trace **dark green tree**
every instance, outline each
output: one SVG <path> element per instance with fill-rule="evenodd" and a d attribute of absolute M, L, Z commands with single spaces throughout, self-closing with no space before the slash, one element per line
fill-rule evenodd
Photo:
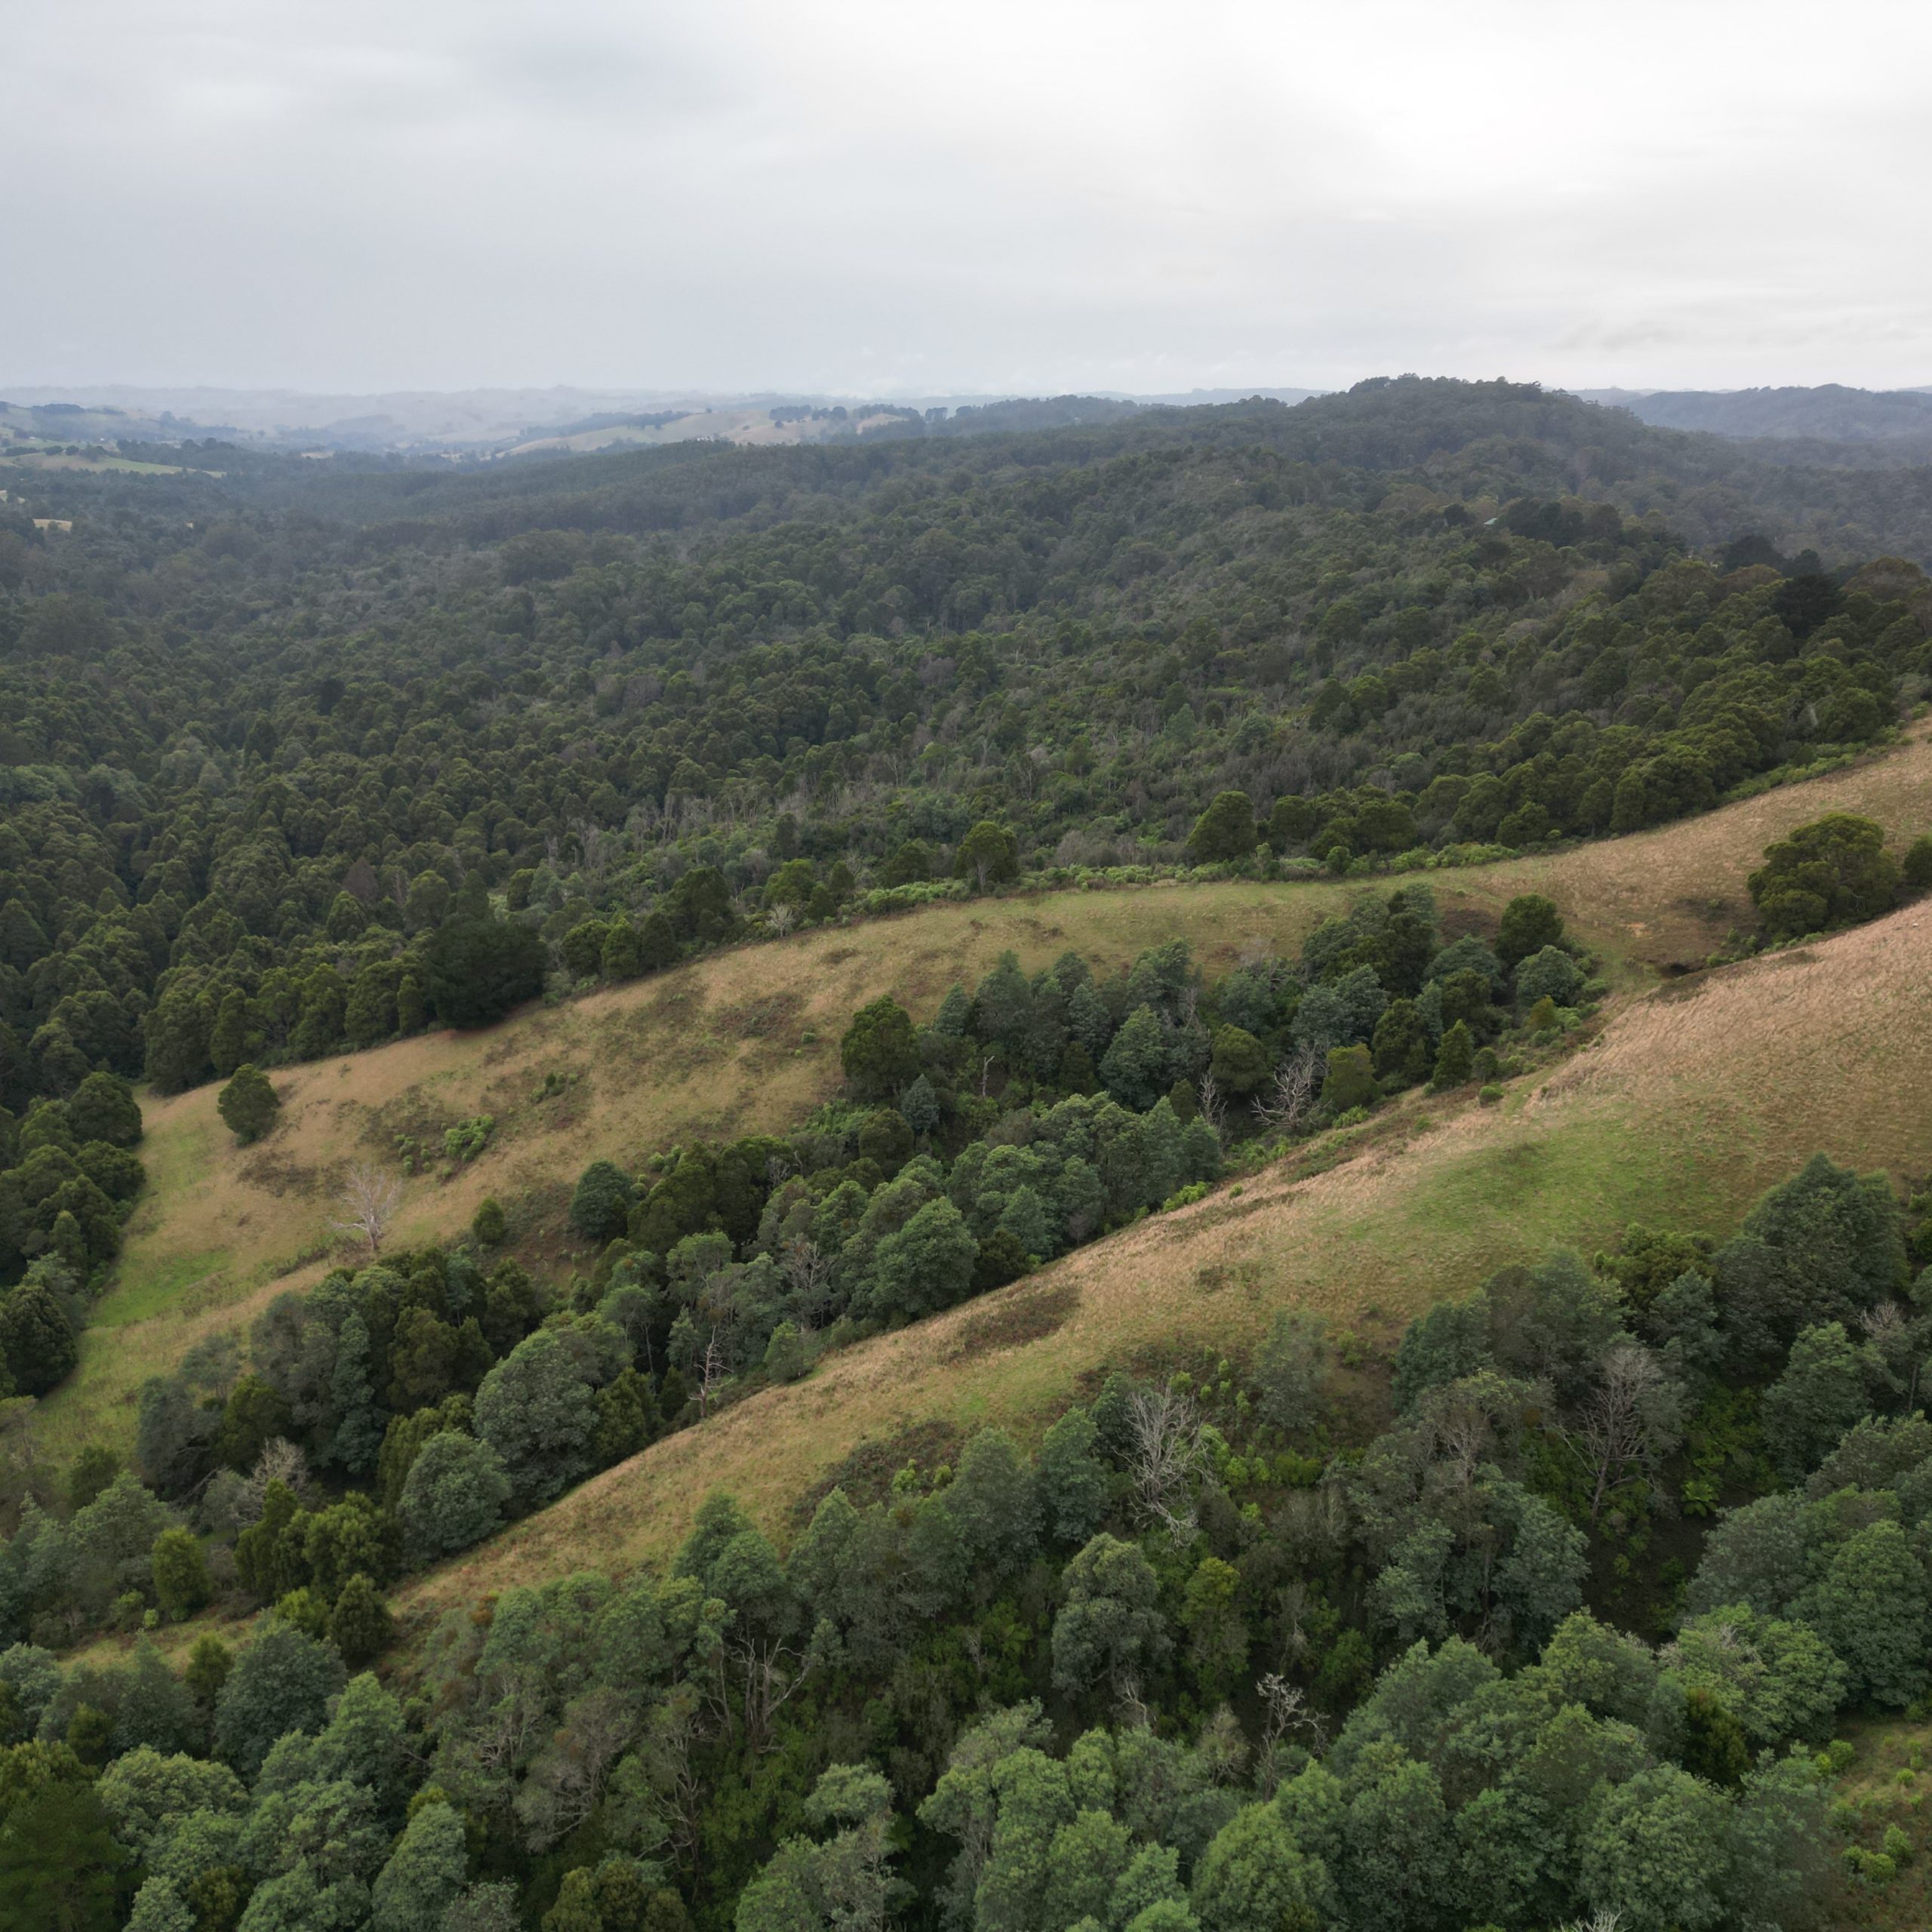
<path fill-rule="evenodd" d="M 586 1239 L 601 1244 L 623 1234 L 636 1195 L 635 1186 L 622 1171 L 605 1159 L 592 1162 L 582 1174 L 572 1197 L 568 1212 L 571 1228 Z"/>
<path fill-rule="evenodd" d="M 1333 1048 L 1327 1052 L 1321 1102 L 1332 1115 L 1337 1115 L 1373 1105 L 1380 1096 L 1368 1048 L 1357 1045 Z"/>
<path fill-rule="evenodd" d="M 328 1700 L 342 1688 L 346 1675 L 340 1658 L 332 1647 L 309 1638 L 287 1623 L 270 1616 L 259 1620 L 255 1636 L 240 1656 L 215 1699 L 214 1738 L 218 1753 L 247 1781 L 252 1781 L 274 1741 L 291 1730 L 314 1733 L 326 1721 Z"/>
<path fill-rule="evenodd" d="M 841 1062 L 846 1077 L 860 1098 L 889 1099 L 918 1075 L 921 1069 L 915 1033 L 909 1015 L 888 995 L 882 995 L 857 1012 L 840 1043 Z"/>
<path fill-rule="evenodd" d="M 1747 887 L 1770 939 L 1781 940 L 1835 929 L 1879 916 L 1897 904 L 1901 883 L 1900 869 L 1884 849 L 1883 829 L 1874 822 L 1849 814 L 1835 813 L 1797 829 L 1765 850 L 1764 864 L 1750 875 Z"/>
<path fill-rule="evenodd" d="M 103 1142 L 116 1147 L 131 1148 L 140 1141 L 143 1131 L 141 1112 L 127 1082 L 112 1073 L 97 1071 L 85 1078 L 66 1103 L 69 1124 L 76 1143 Z"/>
<path fill-rule="evenodd" d="M 392 1638 L 393 1620 L 389 1608 L 368 1575 L 358 1572 L 349 1577 L 338 1595 L 328 1622 L 328 1637 L 351 1670 L 363 1669 L 386 1649 Z"/>
<path fill-rule="evenodd" d="M 264 1137 L 273 1126 L 280 1111 L 281 1100 L 269 1077 L 250 1063 L 240 1066 L 217 1097 L 217 1109 L 223 1119 L 242 1144 L 249 1145 Z"/>
<path fill-rule="evenodd" d="M 49 1785 L 14 1809 L 0 1832 L 0 1920 L 13 1932 L 109 1932 L 121 1921 L 132 1860 L 112 1835 L 106 1815 L 91 1789 L 60 1782 Z"/>
<path fill-rule="evenodd" d="M 1018 875 L 1018 853 L 1017 841 L 1011 830 L 990 820 L 982 820 L 974 825 L 960 841 L 955 854 L 955 875 L 971 881 L 983 893 L 995 884 L 1010 881 Z"/>
<path fill-rule="evenodd" d="M 1497 955 L 1506 970 L 1512 971 L 1519 961 L 1548 946 L 1560 946 L 1564 936 L 1564 923 L 1558 908 L 1546 897 L 1524 894 L 1511 900 L 1503 915 L 1496 949 Z"/>
<path fill-rule="evenodd" d="M 29 1278 L 0 1297 L 0 1354 L 17 1392 L 42 1396 L 65 1380 L 77 1364 L 78 1351 L 75 1335 L 65 1310 L 44 1281 Z"/>
<path fill-rule="evenodd" d="M 1190 852 L 1197 863 L 1211 863 L 1240 859 L 1252 851 L 1257 839 L 1252 802 L 1245 792 L 1230 790 L 1220 792 L 1195 822 L 1189 842 Z"/>
<path fill-rule="evenodd" d="M 1467 1023 L 1460 1019 L 1444 1032 L 1436 1055 L 1430 1083 L 1434 1091 L 1444 1091 L 1466 1084 L 1473 1075 L 1474 1047 Z"/>
<path fill-rule="evenodd" d="M 441 1023 L 463 1028 L 488 1025 L 502 1018 L 514 1006 L 542 992 L 548 961 L 547 949 L 535 929 L 513 921 L 501 920 L 487 915 L 452 917 L 438 928 L 423 954 L 423 991 L 429 1007 Z"/>
<path fill-rule="evenodd" d="M 1253 1034 L 1237 1026 L 1223 1025 L 1214 1034 L 1210 1071 L 1223 1093 L 1232 1099 L 1248 1099 L 1263 1085 L 1272 1069 L 1266 1051 Z"/>

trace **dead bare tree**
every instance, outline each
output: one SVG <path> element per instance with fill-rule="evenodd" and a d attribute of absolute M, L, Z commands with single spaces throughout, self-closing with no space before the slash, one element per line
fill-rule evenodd
<path fill-rule="evenodd" d="M 696 1392 L 700 1404 L 700 1420 L 707 1417 L 710 1403 L 725 1381 L 729 1380 L 724 1341 L 718 1330 L 713 1327 L 704 1349 L 697 1361 L 697 1385 Z"/>
<path fill-rule="evenodd" d="M 1190 1542 L 1198 1528 L 1193 1482 L 1204 1460 L 1198 1413 L 1191 1398 L 1170 1387 L 1137 1390 L 1128 1402 L 1128 1472 L 1134 1489 L 1137 1508 L 1144 1520 L 1161 1521 L 1177 1544 Z"/>
<path fill-rule="evenodd" d="M 1200 1115 L 1225 1144 L 1226 1102 L 1211 1071 L 1202 1073 L 1198 1085 L 1198 1106 Z"/>
<path fill-rule="evenodd" d="M 777 1264 L 807 1327 L 816 1327 L 824 1311 L 824 1300 L 832 1270 L 832 1261 L 809 1236 L 801 1236 L 783 1243 Z"/>
<path fill-rule="evenodd" d="M 383 1238 L 401 1205 L 404 1191 L 401 1180 L 371 1166 L 358 1165 L 352 1170 L 339 1198 L 343 1215 L 331 1224 L 340 1232 L 359 1236 L 367 1241 L 372 1260 L 379 1257 Z"/>
<path fill-rule="evenodd" d="M 1288 1133 L 1299 1133 L 1307 1123 L 1318 1100 L 1324 1069 L 1323 1057 L 1311 1045 L 1298 1048 L 1280 1064 L 1265 1098 L 1257 1100 L 1254 1109 L 1265 1125 Z"/>
<path fill-rule="evenodd" d="M 1257 1761 L 1257 1780 L 1259 1787 L 1270 1795 L 1280 1780 L 1279 1765 L 1285 1751 L 1293 1740 L 1304 1740 L 1308 1749 L 1318 1756 L 1326 1745 L 1326 1726 L 1319 1714 L 1309 1707 L 1306 1690 L 1272 1672 L 1260 1680 L 1256 1689 L 1264 1714 L 1261 1741 Z"/>
<path fill-rule="evenodd" d="M 245 1527 L 259 1520 L 264 1508 L 267 1487 L 271 1482 L 280 1481 L 305 1504 L 311 1497 L 312 1485 L 305 1455 L 297 1445 L 280 1436 L 266 1441 L 235 1504 L 235 1521 Z"/>
<path fill-rule="evenodd" d="M 1555 1432 L 1578 1460 L 1592 1482 L 1590 1521 L 1595 1524 L 1609 1495 L 1626 1477 L 1649 1471 L 1682 1439 L 1681 1392 L 1666 1375 L 1654 1353 L 1638 1343 L 1618 1343 L 1605 1352 L 1597 1386 L 1580 1404 L 1572 1421 Z"/>

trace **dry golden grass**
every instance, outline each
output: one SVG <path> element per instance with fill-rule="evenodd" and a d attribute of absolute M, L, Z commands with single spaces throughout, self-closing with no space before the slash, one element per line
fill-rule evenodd
<path fill-rule="evenodd" d="M 1420 1103 L 1409 1132 L 1315 1177 L 1297 1180 L 1287 1167 L 1097 1244 L 997 1297 L 832 1357 L 804 1383 L 766 1391 L 603 1475 L 485 1549 L 415 1586 L 408 1607 L 423 1614 L 485 1590 L 586 1567 L 624 1567 L 673 1547 L 706 1492 L 728 1487 L 776 1535 L 789 1534 L 798 1503 L 857 1447 L 940 1422 L 1033 1433 L 1103 1370 L 1167 1351 L 1237 1349 L 1253 1342 L 1281 1307 L 1311 1306 L 1378 1339 L 1434 1300 L 1465 1292 L 1496 1268 L 1568 1244 L 1589 1251 L 1638 1219 L 1727 1232 L 1749 1201 L 1820 1149 L 1863 1168 L 1918 1176 L 1932 1168 L 1931 906 L 1922 904 L 1828 942 L 1662 988 L 1630 1004 L 1592 1045 L 1492 1110 L 1461 1101 Z M 1055 1290 L 1059 1324 L 1019 1346 L 971 1348 L 969 1339 L 1002 1300 L 1038 1295 Z"/>
<path fill-rule="evenodd" d="M 91 1438 L 126 1445 L 140 1383 L 211 1331 L 246 1321 L 278 1292 L 312 1285 L 324 1271 L 342 1181 L 358 1161 L 395 1164 L 394 1135 L 405 1131 L 439 1149 L 442 1127 L 476 1113 L 494 1115 L 498 1128 L 486 1152 L 447 1182 L 429 1175 L 411 1182 L 391 1239 L 403 1243 L 454 1235 L 485 1195 L 555 1209 L 586 1164 L 601 1155 L 635 1166 L 652 1152 L 693 1137 L 787 1128 L 838 1090 L 838 1040 L 856 1008 L 889 990 L 919 1014 L 931 1014 L 955 979 L 976 980 L 1009 947 L 1032 969 L 1073 946 L 1108 967 L 1181 932 L 1217 972 L 1252 938 L 1287 949 L 1350 896 L 1340 885 L 1241 883 L 937 906 L 913 915 L 740 949 L 552 1009 L 532 1008 L 480 1033 L 429 1033 L 361 1054 L 276 1071 L 283 1111 L 275 1132 L 254 1149 L 238 1148 L 218 1118 L 214 1085 L 144 1103 L 149 1187 L 134 1213 L 115 1284 L 83 1340 L 81 1368 L 34 1419 L 42 1451 L 60 1458 Z M 552 1098 L 538 1097 L 549 1075 L 564 1081 Z"/>
<path fill-rule="evenodd" d="M 838 1038 L 855 1008 L 887 991 L 924 1015 L 955 979 L 974 980 L 1008 947 L 1031 969 L 1072 947 L 1104 967 L 1182 934 L 1217 974 L 1252 940 L 1285 952 L 1361 888 L 1329 883 L 1233 881 L 943 905 L 898 918 L 738 949 L 477 1033 L 424 1035 L 372 1051 L 277 1072 L 281 1124 L 261 1146 L 240 1150 L 218 1120 L 214 1086 L 145 1103 L 149 1189 L 136 1210 L 116 1282 L 83 1341 L 80 1370 L 34 1417 L 41 1452 L 62 1460 L 90 1438 L 127 1445 L 139 1383 L 208 1334 L 245 1322 L 276 1294 L 320 1278 L 341 1179 L 358 1159 L 392 1160 L 398 1131 L 439 1142 L 442 1126 L 482 1112 L 499 1121 L 491 1147 L 454 1179 L 414 1181 L 393 1238 L 405 1242 L 454 1235 L 487 1193 L 550 1216 L 586 1164 L 600 1155 L 635 1166 L 652 1152 L 697 1135 L 784 1129 L 836 1091 Z M 1648 982 L 1626 961 L 1677 964 L 1701 960 L 1747 912 L 1743 880 L 1772 838 L 1827 810 L 1860 811 L 1904 834 L 1932 826 L 1932 743 L 1921 731 L 1904 748 L 1856 768 L 1651 833 L 1489 867 L 1430 875 L 1444 911 L 1496 913 L 1518 891 L 1546 891 L 1611 961 L 1621 988 Z M 549 1075 L 563 1076 L 560 1094 L 537 1098 Z"/>

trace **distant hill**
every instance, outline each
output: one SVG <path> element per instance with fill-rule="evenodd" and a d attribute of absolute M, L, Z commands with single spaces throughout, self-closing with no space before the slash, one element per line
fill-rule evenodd
<path fill-rule="evenodd" d="M 1812 387 L 1754 388 L 1737 391 L 1589 391 L 1579 392 L 1585 400 L 1627 409 L 1647 424 L 1665 428 L 1708 432 L 1736 438 L 1806 438 L 1844 442 L 1869 442 L 1903 438 L 1932 438 L 1932 393 L 1922 390 L 1872 391 L 1834 383 Z"/>

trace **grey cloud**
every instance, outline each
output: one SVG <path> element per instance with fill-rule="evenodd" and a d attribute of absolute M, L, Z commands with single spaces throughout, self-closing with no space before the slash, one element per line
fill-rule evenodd
<path fill-rule="evenodd" d="M 0 205 L 0 383 L 223 382 L 351 389 L 518 383 L 943 391 L 1343 382 L 1398 367 L 1601 384 L 1932 380 L 1932 263 L 1918 202 L 1932 152 L 1921 97 L 1932 13 L 1849 0 L 1824 24 L 1793 5 L 1629 0 L 1609 33 L 1597 14 L 1512 0 L 1459 11 L 1403 0 L 1200 0 L 1187 9 L 1132 0 L 72 0 L 9 20 L 10 143 L 31 179 Z"/>

